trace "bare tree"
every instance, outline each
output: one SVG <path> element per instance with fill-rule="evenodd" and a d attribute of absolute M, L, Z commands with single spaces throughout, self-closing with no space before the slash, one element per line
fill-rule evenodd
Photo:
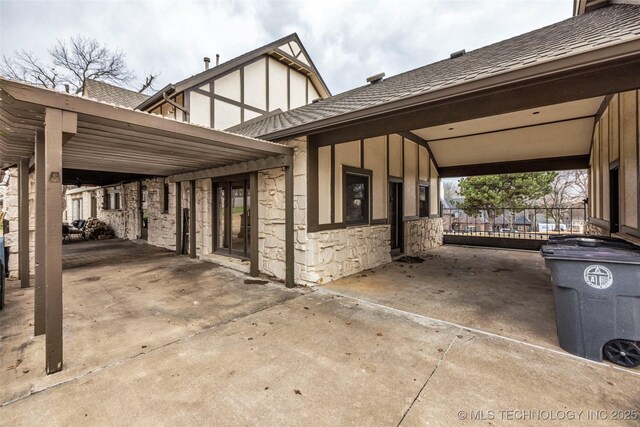
<path fill-rule="evenodd" d="M 19 80 L 50 88 L 54 88 L 64 85 L 69 85 L 75 93 L 82 93 L 87 79 L 94 79 L 121 85 L 127 85 L 135 79 L 134 74 L 127 67 L 125 54 L 119 50 L 111 50 L 93 38 L 78 35 L 72 37 L 67 41 L 58 41 L 48 52 L 51 58 L 51 64 L 45 64 L 31 52 L 24 50 L 16 51 L 14 58 L 4 56 L 0 68 L 0 74 L 15 80 Z M 150 89 L 158 76 L 149 72 L 145 77 L 140 92 Z"/>
<path fill-rule="evenodd" d="M 559 225 L 563 220 L 568 222 L 568 218 L 581 219 L 580 210 L 570 209 L 573 208 L 582 207 L 587 196 L 588 188 L 588 174 L 586 170 L 571 170 L 567 171 L 560 171 L 552 184 L 551 192 L 542 199 L 542 203 L 547 210 L 547 215 Z M 572 228 L 574 224 L 570 224 Z"/>
<path fill-rule="evenodd" d="M 442 183 L 443 187 L 443 195 L 444 199 L 450 202 L 458 196 L 458 181 L 451 179 L 444 179 Z"/>

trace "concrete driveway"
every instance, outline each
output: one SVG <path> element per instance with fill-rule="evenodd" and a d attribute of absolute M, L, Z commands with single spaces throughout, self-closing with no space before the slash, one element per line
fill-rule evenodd
<path fill-rule="evenodd" d="M 33 290 L 8 289 L 9 311 L 0 312 L 2 403 L 0 415 L 2 425 L 177 425 L 450 425 L 463 419 L 466 425 L 524 425 L 517 417 L 573 417 L 572 425 L 582 425 L 597 413 L 603 425 L 637 425 L 637 420 L 612 421 L 615 412 L 640 408 L 638 373 L 577 359 L 548 349 L 479 332 L 323 290 L 287 290 L 278 284 L 246 285 L 244 275 L 145 246 L 116 242 L 124 254 L 135 252 L 131 264 L 122 259 L 115 266 L 85 259 L 86 265 L 65 270 L 65 371 L 48 377 L 43 374 L 42 339 L 29 337 Z"/>

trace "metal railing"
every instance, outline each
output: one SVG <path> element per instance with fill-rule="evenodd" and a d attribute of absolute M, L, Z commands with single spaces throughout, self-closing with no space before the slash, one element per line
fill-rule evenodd
<path fill-rule="evenodd" d="M 508 207 L 491 209 L 479 208 L 481 207 L 466 210 L 459 208 L 442 208 L 442 215 L 444 227 L 444 234 L 504 238 L 545 240 L 554 235 L 583 233 L 586 221 L 586 205 L 570 207 L 528 207 L 524 209 L 517 209 Z"/>

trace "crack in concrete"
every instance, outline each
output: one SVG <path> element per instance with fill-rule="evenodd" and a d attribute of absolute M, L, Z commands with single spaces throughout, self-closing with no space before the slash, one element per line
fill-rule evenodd
<path fill-rule="evenodd" d="M 216 329 L 226 325 L 252 316 L 267 310 L 313 293 L 305 291 L 301 294 L 277 303 L 240 316 L 225 320 L 217 324 L 202 330 L 166 343 L 147 351 L 136 354 L 95 369 L 50 385 L 40 389 L 32 389 L 26 394 L 0 404 L 0 408 L 4 407 L 27 398 L 31 396 L 54 388 L 83 378 L 110 368 L 115 367 L 137 358 L 154 352 L 164 348 L 181 342 L 202 334 Z"/>
<path fill-rule="evenodd" d="M 455 333 L 453 338 L 446 350 L 444 351 L 423 385 L 418 392 L 398 423 L 396 427 L 400 426 L 409 412 L 417 401 L 436 371 L 444 360 L 446 356 L 458 338 L 458 336 L 463 330 L 463 328 L 459 328 L 459 330 Z"/>
<path fill-rule="evenodd" d="M 418 319 L 422 320 L 460 328 L 471 333 L 478 334 L 519 344 L 568 358 L 574 359 L 581 362 L 592 364 L 602 367 L 621 371 L 631 375 L 640 376 L 640 372 L 635 372 L 627 368 L 608 363 L 595 361 L 587 359 L 562 351 L 527 342 L 490 332 L 454 323 L 449 321 L 433 318 L 388 306 L 367 300 L 355 297 L 326 289 L 320 289 L 317 291 L 350 299 L 360 303 L 372 306 L 382 310 L 402 316 L 413 320 Z"/>

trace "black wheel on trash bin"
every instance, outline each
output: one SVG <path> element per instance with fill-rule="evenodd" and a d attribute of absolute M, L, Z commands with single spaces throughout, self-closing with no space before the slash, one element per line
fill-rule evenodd
<path fill-rule="evenodd" d="M 615 339 L 606 343 L 604 347 L 604 354 L 608 360 L 618 365 L 631 368 L 640 366 L 640 348 L 634 341 L 619 339 Z"/>

